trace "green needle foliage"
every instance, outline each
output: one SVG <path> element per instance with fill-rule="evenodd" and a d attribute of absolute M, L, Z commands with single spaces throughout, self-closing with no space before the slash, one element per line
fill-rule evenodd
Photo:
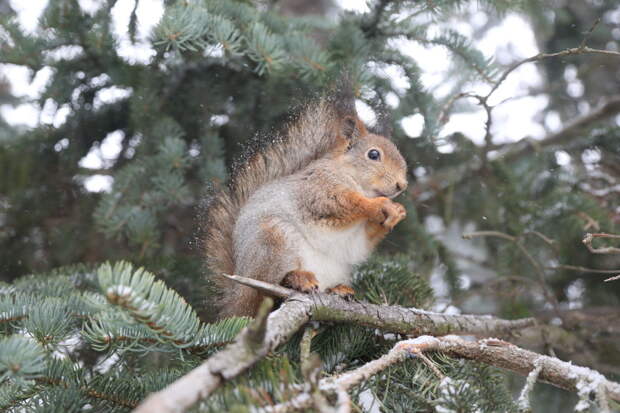
<path fill-rule="evenodd" d="M 407 208 L 407 217 L 383 243 L 371 260 L 354 271 L 356 298 L 367 302 L 500 315 L 509 318 L 601 306 L 591 316 L 619 307 L 620 283 L 602 283 L 600 272 L 620 268 L 617 256 L 592 255 L 582 244 L 583 232 L 619 233 L 620 131 L 616 113 L 607 113 L 549 145 L 520 142 L 518 147 L 491 138 L 481 146 L 461 133 L 446 133 L 444 127 L 451 115 L 481 110 L 474 98 L 455 98 L 460 92 L 486 93 L 505 71 L 507 60 L 478 49 L 479 40 L 510 16 L 531 22 L 540 52 L 555 52 L 580 45 L 588 32 L 587 46 L 617 51 L 617 4 L 612 1 L 565 2 L 551 10 L 541 2 L 496 0 L 370 1 L 366 12 L 344 12 L 329 0 L 305 3 L 319 7 L 312 13 L 292 7 L 291 1 L 199 0 L 162 0 L 163 15 L 150 31 L 145 31 L 138 11 L 151 4 L 145 0 L 131 0 L 127 28 L 115 20 L 122 2 L 102 0 L 88 8 L 79 0 L 48 0 L 35 30 L 22 28 L 10 1 L 0 0 L 0 69 L 21 69 L 42 88 L 35 96 L 17 96 L 3 75 L 0 80 L 0 411 L 128 412 L 149 393 L 162 388 L 232 341 L 249 322 L 248 318 L 217 319 L 213 278 L 204 268 L 200 229 L 211 192 L 224 186 L 244 152 L 269 142 L 294 113 L 336 83 L 344 70 L 349 74 L 359 106 L 373 109 L 378 129 L 387 129 L 409 163 L 409 192 L 396 200 Z M 431 354 L 444 379 L 416 358 L 390 368 L 351 391 L 358 411 L 439 411 L 514 412 L 510 391 L 519 390 L 495 369 Z M 538 62 L 540 84 L 533 92 L 548 100 L 537 117 L 550 135 L 555 118 L 564 126 L 593 109 L 607 96 L 619 96 L 617 66 L 612 56 L 578 55 Z M 285 401 L 302 382 L 298 336 L 219 390 L 195 411 L 241 411 Z M 320 325 L 310 347 L 321 359 L 321 377 L 353 369 L 386 353 L 400 337 L 357 325 Z M 615 326 L 604 331 L 595 321 L 574 325 L 563 319 L 561 336 L 583 344 L 543 343 L 561 357 L 617 375 L 620 352 Z M 416 50 L 441 48 L 447 56 L 431 77 L 442 77 L 432 88 Z M 33 128 L 14 124 L 10 110 L 22 106 L 40 111 L 39 121 Z M 540 390 L 541 410 L 566 411 L 565 398 Z M 463 244 L 461 233 L 492 230 L 515 238 L 477 237 Z M 496 115 L 499 102 L 489 131 L 492 136 L 501 125 Z M 420 122 L 414 133 L 404 126 L 413 119 Z M 602 16 L 601 23 L 591 31 L 594 16 Z M 617 239 L 604 244 L 618 247 Z"/>

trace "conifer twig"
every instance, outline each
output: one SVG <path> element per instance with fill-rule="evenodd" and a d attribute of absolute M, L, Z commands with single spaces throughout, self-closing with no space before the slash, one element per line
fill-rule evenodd
<path fill-rule="evenodd" d="M 306 323 L 308 319 L 309 306 L 307 302 L 291 300 L 285 303 L 276 311 L 267 316 L 270 299 L 259 311 L 259 315 L 252 325 L 243 330 L 234 342 L 208 359 L 201 365 L 160 391 L 150 395 L 133 411 L 137 413 L 162 413 L 183 412 L 203 398 L 207 397 L 226 381 L 238 376 L 280 345 L 288 341 L 294 333 Z M 260 343 L 258 337 L 262 337 Z M 266 324 L 266 328 L 261 327 Z"/>

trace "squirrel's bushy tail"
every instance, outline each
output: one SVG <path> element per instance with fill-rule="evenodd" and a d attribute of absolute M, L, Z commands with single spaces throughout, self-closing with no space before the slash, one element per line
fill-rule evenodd
<path fill-rule="evenodd" d="M 253 193 L 262 186 L 274 180 L 294 173 L 302 169 L 310 163 L 344 143 L 341 131 L 344 111 L 354 116 L 352 101 L 346 104 L 341 101 L 337 104 L 332 98 L 323 98 L 306 108 L 298 118 L 288 126 L 283 136 L 279 136 L 251 155 L 234 172 L 228 188 L 217 193 L 211 201 L 207 214 L 205 247 L 208 265 L 213 274 L 232 274 L 235 270 L 233 239 L 234 226 L 241 209 Z M 223 278 L 215 276 L 220 283 Z"/>

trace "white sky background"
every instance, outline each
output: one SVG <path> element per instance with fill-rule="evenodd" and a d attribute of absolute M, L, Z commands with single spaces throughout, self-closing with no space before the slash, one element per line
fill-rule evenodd
<path fill-rule="evenodd" d="M 547 97 L 538 95 L 512 100 L 494 109 L 492 131 L 495 143 L 514 141 L 527 137 L 540 138 L 560 127 L 559 118 L 551 115 L 542 121 L 536 117 L 547 104 Z M 494 57 L 499 64 L 507 64 L 539 53 L 530 25 L 517 14 L 508 14 L 498 26 L 493 28 L 476 44 L 486 57 Z M 138 11 L 138 42 L 133 46 L 129 40 L 127 28 L 133 4 L 133 0 L 119 0 L 112 11 L 115 33 L 119 40 L 119 54 L 128 61 L 147 62 L 154 53 L 147 41 L 148 35 L 163 13 L 162 0 L 140 1 Z M 423 70 L 422 83 L 437 96 L 444 97 L 449 91 L 449 85 L 445 84 L 446 62 L 450 60 L 448 52 L 442 47 L 427 48 L 403 39 L 400 46 L 404 52 L 414 57 Z M 61 126 L 70 109 L 45 106 L 41 112 L 36 105 L 25 103 L 14 108 L 8 105 L 0 105 L 0 114 L 11 124 L 20 124 L 33 127 L 40 123 Z M 527 95 L 529 90 L 540 85 L 542 78 L 535 64 L 525 64 L 511 74 L 496 92 L 490 103 L 494 104 L 509 97 Z M 41 70 L 31 82 L 28 69 L 12 65 L 0 65 L 0 72 L 10 80 L 15 95 L 36 100 L 51 75 L 51 69 Z M 486 114 L 479 108 L 470 113 L 454 113 L 442 130 L 441 137 L 459 131 L 477 143 L 482 143 L 485 130 Z M 119 132 L 113 132 L 81 161 L 81 166 L 88 168 L 105 168 L 118 156 L 124 136 Z M 20 24 L 30 32 L 36 29 L 38 19 L 48 0 L 10 0 L 11 7 L 17 11 Z M 487 19 L 483 11 L 479 11 L 474 14 L 471 25 L 455 21 L 451 28 L 467 36 L 471 35 L 472 30 L 485 24 Z M 132 91 L 115 87 L 104 89 L 98 93 L 95 104 L 108 102 L 127 96 Z M 85 181 L 86 189 L 93 191 L 107 190 L 111 185 L 111 176 L 96 175 Z M 413 115 L 403 120 L 403 126 L 408 136 L 417 137 L 422 128 L 423 122 L 421 115 Z M 356 0 L 338 0 L 344 9 L 361 11 L 369 10 L 363 1 Z M 100 2 L 96 0 L 79 0 L 80 5 L 88 12 L 96 10 Z M 488 85 L 481 83 L 468 86 L 468 91 L 483 95 L 488 89 Z M 374 117 L 367 107 L 360 105 L 360 116 L 367 119 Z M 388 72 L 396 84 L 408 83 L 396 73 Z M 574 84 L 575 94 L 579 93 L 579 84 Z M 69 143 L 60 141 L 60 147 Z"/>

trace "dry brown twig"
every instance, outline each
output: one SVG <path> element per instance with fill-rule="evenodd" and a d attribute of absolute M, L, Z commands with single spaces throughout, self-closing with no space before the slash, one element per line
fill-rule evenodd
<path fill-rule="evenodd" d="M 596 269 L 578 266 L 563 264 L 552 266 L 543 266 L 528 252 L 520 241 L 520 237 L 510 235 L 497 231 L 479 231 L 461 235 L 465 239 L 470 239 L 475 237 L 488 236 L 503 238 L 516 244 L 530 262 L 538 271 L 539 284 L 543 289 L 543 291 L 547 291 L 544 270 L 566 270 L 582 272 L 587 272 L 599 274 L 617 274 L 620 270 L 615 269 L 611 270 Z M 611 247 L 597 249 L 592 247 L 592 240 L 597 237 L 620 238 L 620 235 L 606 234 L 586 234 L 583 242 L 592 252 L 596 252 L 600 254 L 620 252 L 620 249 Z M 557 246 L 555 240 L 551 239 L 538 231 L 527 231 L 521 235 L 535 235 L 547 244 L 557 253 Z M 603 281 L 614 281 L 618 277 L 610 277 Z M 549 291 L 545 296 L 550 296 L 553 294 Z M 553 304 L 557 299 L 549 301 Z M 557 309 L 557 304 L 553 306 Z"/>
<path fill-rule="evenodd" d="M 597 248 L 592 245 L 592 243 L 595 238 L 599 238 L 620 239 L 620 235 L 603 233 L 587 233 L 582 241 L 586 246 L 590 252 L 597 254 L 620 254 L 620 248 L 614 247 L 599 247 Z"/>

